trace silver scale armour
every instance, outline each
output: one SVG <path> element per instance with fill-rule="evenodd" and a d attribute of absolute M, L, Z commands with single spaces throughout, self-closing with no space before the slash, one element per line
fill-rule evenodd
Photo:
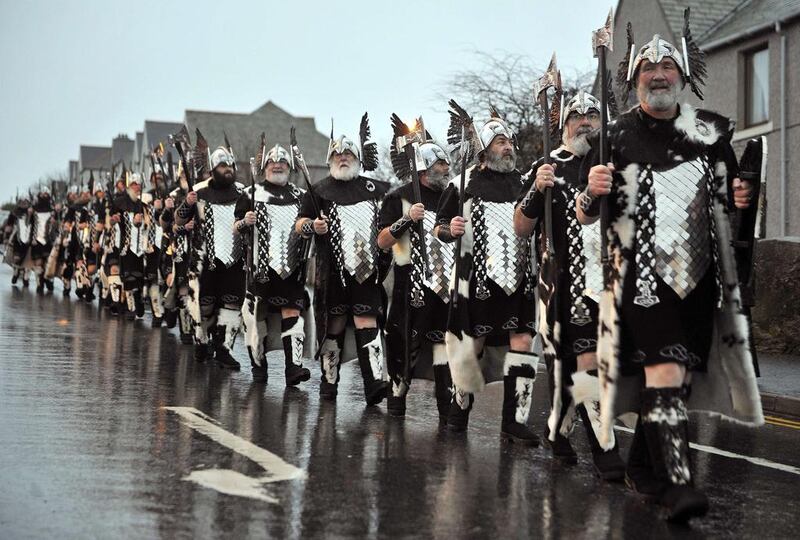
<path fill-rule="evenodd" d="M 526 269 L 526 247 L 527 239 L 517 236 L 514 231 L 513 221 L 515 202 L 500 203 L 483 201 L 486 230 L 485 234 L 486 242 L 486 267 L 487 277 L 503 289 L 510 296 L 520 285 Z"/>
<path fill-rule="evenodd" d="M 600 223 L 598 221 L 593 224 L 581 227 L 585 261 L 585 286 L 584 295 L 589 297 L 598 302 L 603 288 L 603 279 L 601 259 L 601 244 Z"/>
<path fill-rule="evenodd" d="M 134 223 L 134 212 L 126 212 L 125 216 L 126 224 L 126 228 L 128 233 L 127 242 L 127 251 L 138 257 L 142 256 L 145 252 L 148 234 L 143 223 L 137 227 Z"/>
<path fill-rule="evenodd" d="M 296 204 L 278 205 L 256 201 L 255 205 L 258 222 L 263 226 L 256 226 L 256 255 L 254 259 L 257 263 L 257 274 L 266 276 L 267 272 L 265 265 L 272 269 L 284 280 L 298 267 L 299 257 L 298 245 L 301 239 L 294 229 L 298 208 Z"/>
<path fill-rule="evenodd" d="M 35 212 L 35 224 L 34 239 L 38 244 L 43 245 L 48 243 L 47 232 L 48 223 L 52 214 L 49 212 Z"/>
<path fill-rule="evenodd" d="M 656 269 L 658 274 L 681 298 L 685 298 L 696 286 L 705 274 L 711 261 L 711 252 L 707 193 L 706 186 L 708 172 L 700 158 L 690 161 L 684 162 L 671 169 L 664 171 L 653 170 L 653 175 L 656 203 L 656 230 L 655 239 L 657 258 Z"/>
<path fill-rule="evenodd" d="M 355 278 L 357 282 L 362 283 L 375 272 L 377 253 L 377 236 L 376 217 L 378 209 L 377 201 L 368 200 L 350 205 L 335 205 L 341 231 L 341 248 L 345 270 Z"/>
<path fill-rule="evenodd" d="M 17 241 L 26 244 L 30 243 L 31 237 L 31 228 L 26 216 L 17 219 Z"/>
<path fill-rule="evenodd" d="M 425 211 L 424 216 L 424 225 L 428 262 L 431 273 L 431 277 L 425 280 L 424 285 L 440 297 L 445 303 L 449 301 L 449 289 L 450 275 L 454 264 L 455 256 L 455 244 L 442 242 L 431 233 L 436 224 L 436 212 L 430 211 Z"/>
<path fill-rule="evenodd" d="M 211 208 L 211 219 L 212 223 L 205 224 L 213 228 L 213 253 L 208 254 L 218 259 L 227 267 L 231 266 L 239 259 L 241 252 L 241 243 L 239 235 L 234 235 L 234 218 L 235 203 L 225 204 L 214 204 L 206 203 L 206 209 Z M 206 219 L 209 217 L 207 211 Z"/>

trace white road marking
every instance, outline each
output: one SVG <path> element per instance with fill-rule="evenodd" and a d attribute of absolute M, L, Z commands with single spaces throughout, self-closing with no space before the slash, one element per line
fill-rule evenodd
<path fill-rule="evenodd" d="M 743 460 L 753 464 L 798 475 L 800 475 L 800 468 L 795 466 L 778 463 L 762 458 L 747 456 L 724 450 L 714 447 L 690 442 L 690 448 L 704 452 L 734 459 Z M 621 426 L 615 426 L 616 430 L 628 433 L 634 433 L 633 429 Z"/>
<path fill-rule="evenodd" d="M 278 456 L 222 428 L 212 419 L 197 409 L 190 407 L 163 407 L 163 409 L 173 412 L 179 416 L 184 424 L 224 446 L 250 459 L 262 467 L 267 474 L 256 479 L 231 470 L 219 469 L 209 469 L 191 472 L 185 479 L 227 494 L 252 498 L 268 502 L 277 503 L 277 499 L 266 494 L 262 488 L 263 484 L 289 480 L 306 479 L 305 471 L 288 463 Z"/>

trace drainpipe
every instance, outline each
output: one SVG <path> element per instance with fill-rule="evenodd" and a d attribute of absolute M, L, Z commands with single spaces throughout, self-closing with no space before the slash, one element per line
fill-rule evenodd
<path fill-rule="evenodd" d="M 780 173 L 781 217 L 780 236 L 785 237 L 788 233 L 788 184 L 787 180 L 788 164 L 786 118 L 787 110 L 786 101 L 787 97 L 786 92 L 786 52 L 787 38 L 785 32 L 782 31 L 781 23 L 776 21 L 775 28 L 776 33 L 780 34 L 780 69 L 779 73 L 780 81 L 780 150 L 781 154 Z"/>

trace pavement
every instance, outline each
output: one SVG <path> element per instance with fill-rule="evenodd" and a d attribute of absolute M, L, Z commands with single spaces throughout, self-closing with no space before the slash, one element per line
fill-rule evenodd
<path fill-rule="evenodd" d="M 684 527 L 665 523 L 655 507 L 640 502 L 618 484 L 605 484 L 593 474 L 586 440 L 579 428 L 572 437 L 580 462 L 571 468 L 555 463 L 543 448 L 530 449 L 501 443 L 498 436 L 502 386 L 493 383 L 477 399 L 467 434 L 454 434 L 438 429 L 432 382 L 414 381 L 405 420 L 387 416 L 385 406 L 365 407 L 356 363 L 345 364 L 337 403 L 320 402 L 318 394 L 319 369 L 314 367 L 312 380 L 297 388 L 284 387 L 281 354 L 271 354 L 270 379 L 266 386 L 253 384 L 248 369 L 235 373 L 192 361 L 191 347 L 181 346 L 175 330 L 150 330 L 149 319 L 131 323 L 59 294 L 41 296 L 9 286 L 10 274 L 4 267 L 0 276 L 0 538 L 339 538 L 343 537 L 474 538 L 799 538 L 797 515 L 800 490 L 800 422 L 776 416 L 761 428 L 753 429 L 699 416 L 690 429 L 695 480 L 712 501 L 709 515 Z M 531 421 L 537 429 L 544 425 L 546 406 L 544 376 L 537 379 Z M 787 381 L 795 375 L 788 360 L 782 378 L 788 393 L 798 388 Z M 772 389 L 771 364 L 762 360 L 765 388 Z M 623 453 L 630 444 L 630 433 L 617 432 Z M 244 363 L 248 355 L 237 347 L 236 357 Z"/>

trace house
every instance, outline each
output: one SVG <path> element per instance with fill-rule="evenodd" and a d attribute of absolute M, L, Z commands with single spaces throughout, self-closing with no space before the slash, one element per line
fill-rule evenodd
<path fill-rule="evenodd" d="M 608 67 L 614 73 L 619 62 L 626 56 L 626 24 L 632 22 L 637 49 L 656 33 L 680 47 L 684 8 L 691 7 L 691 32 L 705 54 L 708 72 L 704 102 L 687 90 L 681 97 L 691 104 L 714 110 L 735 120 L 738 126 L 732 142 L 739 152 L 748 139 L 764 135 L 767 139 L 768 155 L 765 195 L 766 208 L 764 238 L 777 238 L 800 235 L 800 175 L 791 173 L 800 169 L 800 80 L 800 66 L 788 60 L 800 58 L 800 0 L 620 0 L 616 8 L 614 35 L 615 47 L 608 57 Z"/>
<path fill-rule="evenodd" d="M 88 183 L 92 171 L 96 179 L 103 173 L 107 173 L 111 171 L 111 147 L 81 145 L 79 149 L 78 170 L 81 183 Z"/>

